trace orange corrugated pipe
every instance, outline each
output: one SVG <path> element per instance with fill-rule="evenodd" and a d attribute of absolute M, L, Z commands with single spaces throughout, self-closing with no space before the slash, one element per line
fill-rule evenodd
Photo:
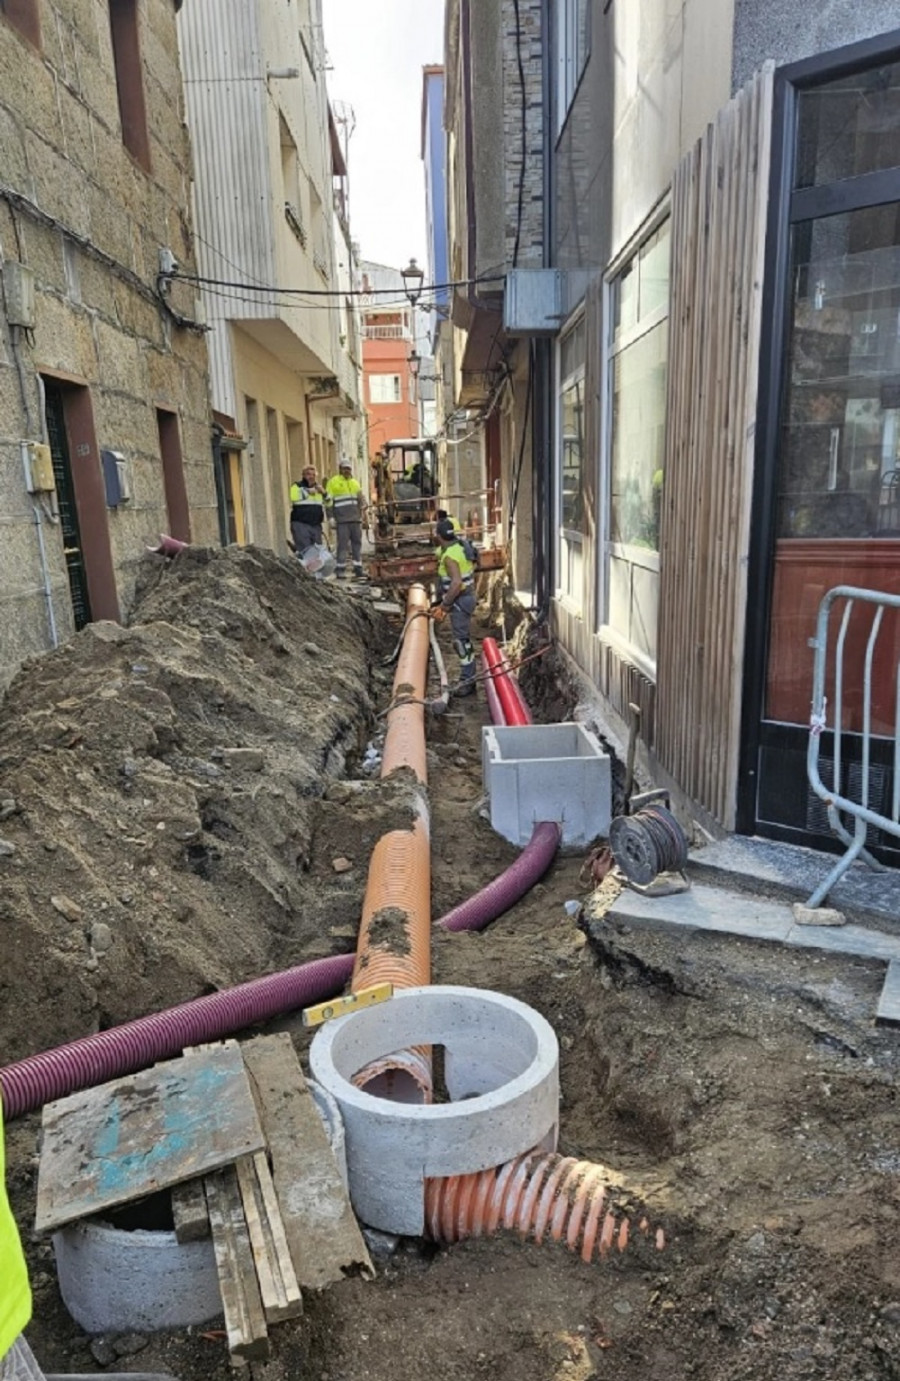
<path fill-rule="evenodd" d="M 535 1242 L 564 1240 L 570 1251 L 579 1252 L 585 1262 L 604 1258 L 613 1249 L 623 1253 L 633 1235 L 629 1214 L 614 1201 L 608 1172 L 596 1164 L 552 1153 L 532 1153 L 520 1156 L 503 1165 L 474 1174 L 425 1179 L 425 1228 L 433 1240 L 450 1243 L 474 1236 L 490 1235 L 501 1229 L 517 1230 L 522 1238 L 532 1237 Z M 666 1244 L 662 1228 L 653 1229 L 642 1213 L 635 1231 L 661 1251 Z"/>
<path fill-rule="evenodd" d="M 381 767 L 382 780 L 404 768 L 412 772 L 419 786 L 417 816 L 411 829 L 391 830 L 378 841 L 371 857 L 351 987 L 354 992 L 386 980 L 398 988 L 428 985 L 431 976 L 430 835 L 426 795 L 427 774 L 424 717 L 429 645 L 428 592 L 416 584 L 408 592 L 406 628 L 396 670 Z M 353 1081 L 373 1091 L 408 1101 L 431 1098 L 431 1068 L 428 1050 L 400 1052 L 361 1071 Z M 415 1086 L 411 1088 L 403 1074 L 410 1076 Z"/>

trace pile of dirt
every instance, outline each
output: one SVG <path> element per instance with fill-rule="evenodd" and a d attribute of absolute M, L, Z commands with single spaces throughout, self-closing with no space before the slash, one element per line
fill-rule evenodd
<path fill-rule="evenodd" d="M 299 566 L 257 549 L 188 550 L 170 564 L 149 558 L 129 626 L 93 623 L 62 648 L 27 665 L 9 688 L 0 716 L 0 801 L 3 805 L 0 905 L 4 950 L 0 976 L 0 1048 L 6 1061 L 337 948 L 330 927 L 357 920 L 364 868 L 334 878 L 326 893 L 310 871 L 315 802 L 363 745 L 385 673 L 375 665 L 389 645 L 386 625 L 368 604 L 313 580 Z M 368 793 L 365 816 L 374 838 L 381 811 L 392 807 L 376 787 Z"/>
<path fill-rule="evenodd" d="M 540 884 L 482 934 L 433 932 L 432 981 L 492 988 L 527 1001 L 553 1024 L 561 1047 L 561 1151 L 601 1162 L 623 1177 L 667 1234 L 666 1251 L 650 1258 L 629 1253 L 587 1265 L 558 1245 L 499 1237 L 443 1248 L 404 1241 L 371 1283 L 353 1279 L 306 1299 L 303 1318 L 271 1329 L 272 1357 L 248 1368 L 255 1381 L 471 1381 L 674 1381 L 883 1381 L 900 1376 L 900 1205 L 896 1119 L 900 1036 L 873 1023 L 883 964 L 698 933 L 658 934 L 612 922 L 604 913 L 615 879 L 589 899 L 579 856 L 560 855 Z M 113 1009 L 127 1017 L 219 982 L 353 945 L 370 851 L 382 828 L 409 820 L 404 791 L 367 779 L 353 754 L 383 726 L 392 673 L 373 663 L 383 632 L 365 607 L 258 553 L 233 552 L 154 571 L 131 629 L 97 628 L 27 670 L 8 698 L 0 741 L 0 801 L 15 794 L 17 809 L 0 826 L 18 852 L 3 861 L 3 936 L 14 967 L 0 966 L 2 1040 L 30 1048 Z M 8 1181 L 30 1264 L 36 1311 L 27 1334 L 47 1372 L 168 1371 L 186 1381 L 225 1381 L 234 1374 L 222 1332 L 212 1329 L 91 1339 L 70 1319 L 59 1296 L 50 1243 L 32 1234 L 40 1116 L 33 1113 L 8 1127 Z M 492 832 L 481 801 L 481 731 L 487 715 L 480 695 L 427 722 L 434 916 L 491 882 L 518 852 Z M 540 719 L 569 702 L 566 679 L 553 688 L 553 651 L 531 663 Z M 279 1020 L 305 1061 L 311 1035 L 293 1013 Z M 113 938 L 92 969 L 90 936 L 103 924 Z M 48 899 L 64 892 L 82 914 L 66 922 Z M 262 753 L 264 771 L 228 758 L 227 748 Z M 453 675 L 449 629 L 440 630 Z M 565 902 L 586 901 L 580 921 Z"/>

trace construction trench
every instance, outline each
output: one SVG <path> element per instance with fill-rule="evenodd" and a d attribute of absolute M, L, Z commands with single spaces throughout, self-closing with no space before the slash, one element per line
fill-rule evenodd
<path fill-rule="evenodd" d="M 25 1108 L 65 1092 L 56 1072 L 33 1079 L 32 1057 L 142 1018 L 200 1006 L 206 1025 L 157 1033 L 140 1058 L 165 1060 L 188 1044 L 265 1032 L 288 1033 L 305 1067 L 343 1103 L 351 1197 L 397 1245 L 375 1259 L 376 1275 L 304 1292 L 303 1315 L 271 1329 L 269 1358 L 249 1363 L 261 1378 L 564 1377 L 882 1377 L 900 1374 L 900 1271 L 896 1258 L 895 1038 L 870 1021 L 880 967 L 713 937 L 631 931 L 602 920 L 611 882 L 595 893 L 583 873 L 585 843 L 558 846 L 552 819 L 515 844 L 492 828 L 484 798 L 482 730 L 517 713 L 574 725 L 576 693 L 554 649 L 471 700 L 431 713 L 441 685 L 427 678 L 428 620 L 411 620 L 397 669 L 383 665 L 406 619 L 382 620 L 363 599 L 329 591 L 264 553 L 189 553 L 168 567 L 152 563 L 129 630 L 87 629 L 71 646 L 26 668 L 7 695 L 0 724 L 0 798 L 5 801 L 2 918 L 9 959 L 0 975 L 3 1064 L 31 1072 L 11 1082 L 22 1104 L 7 1129 L 9 1186 L 31 1264 L 36 1315 L 27 1335 L 46 1372 L 158 1371 L 189 1378 L 232 1374 L 226 1342 L 215 1322 L 157 1332 L 144 1327 L 85 1332 L 63 1306 L 49 1235 L 34 1232 L 40 1115 Z M 317 1000 L 296 978 L 313 961 L 337 990 L 391 980 L 397 997 L 308 1032 L 297 1009 Z M 491 1129 L 478 1174 L 446 1153 L 477 1140 L 484 1101 Z M 278 975 L 280 1014 L 260 985 Z M 485 608 L 481 633 L 504 640 Z M 527 619 L 509 652 L 526 653 Z M 505 1127 L 507 1089 L 519 1099 Z M 451 680 L 455 656 L 440 635 Z M 373 1103 L 382 1115 L 359 1130 Z"/>

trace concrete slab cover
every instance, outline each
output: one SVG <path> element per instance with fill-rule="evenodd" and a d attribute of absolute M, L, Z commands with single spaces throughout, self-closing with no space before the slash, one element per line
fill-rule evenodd
<path fill-rule="evenodd" d="M 553 725 L 532 725 L 517 727 L 485 726 L 482 736 L 482 762 L 485 793 L 490 797 L 491 827 L 511 842 L 523 847 L 531 837 L 535 823 L 547 820 L 562 824 L 562 846 L 582 846 L 608 833 L 611 815 L 611 763 L 597 737 L 581 724 L 569 723 Z"/>
<path fill-rule="evenodd" d="M 539 1145 L 555 1146 L 559 1099 L 557 1039 L 546 1019 L 521 1002 L 501 994 L 462 987 L 438 986 L 400 990 L 389 1001 L 329 1023 L 317 1033 L 310 1051 L 311 1073 L 336 1099 L 344 1121 L 351 1199 L 356 1212 L 367 1225 L 388 1232 L 420 1236 L 424 1228 L 424 1180 L 428 1177 L 471 1173 L 496 1166 Z M 445 1079 L 452 1102 L 427 1106 L 394 1103 L 357 1089 L 350 1080 L 360 1068 L 395 1050 L 430 1044 L 445 1047 Z"/>

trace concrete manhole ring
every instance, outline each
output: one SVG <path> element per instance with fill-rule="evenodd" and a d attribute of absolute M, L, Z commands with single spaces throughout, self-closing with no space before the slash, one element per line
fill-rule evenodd
<path fill-rule="evenodd" d="M 391 999 L 328 1023 L 317 1033 L 310 1050 L 311 1074 L 337 1102 L 344 1123 L 350 1194 L 354 1209 L 365 1224 L 387 1232 L 420 1236 L 424 1230 L 424 1179 L 473 1173 L 497 1166 L 536 1147 L 555 1149 L 559 1107 L 558 1044 L 553 1028 L 537 1011 L 506 995 L 473 988 L 437 985 L 399 990 Z M 355 1087 L 351 1079 L 361 1069 L 395 1052 L 428 1045 L 443 1047 L 445 1080 L 450 1102 L 425 1105 L 392 1102 Z"/>

